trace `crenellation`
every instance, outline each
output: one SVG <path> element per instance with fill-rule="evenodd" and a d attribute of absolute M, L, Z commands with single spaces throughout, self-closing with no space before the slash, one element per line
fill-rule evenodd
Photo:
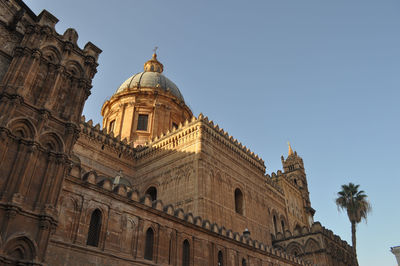
<path fill-rule="evenodd" d="M 46 10 L 44 10 L 38 15 L 37 19 L 38 25 L 42 26 L 46 26 L 50 28 L 54 31 L 55 31 L 55 26 L 58 22 L 59 20 L 53 15 Z"/>
<path fill-rule="evenodd" d="M 135 189 L 131 190 L 130 193 L 129 191 L 127 195 L 129 199 L 136 202 L 140 202 L 140 197 L 139 192 Z"/>

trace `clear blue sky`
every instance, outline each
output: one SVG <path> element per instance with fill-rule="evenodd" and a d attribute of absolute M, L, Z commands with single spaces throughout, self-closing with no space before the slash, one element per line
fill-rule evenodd
<path fill-rule="evenodd" d="M 371 1 L 367 0 L 338 0 L 332 1 L 308 0 L 212 1 L 127 1 L 69 1 L 31 0 L 26 2 L 37 14 L 45 8 L 60 19 L 56 29 L 62 34 L 68 26 L 78 30 L 80 47 L 90 40 L 103 50 L 91 95 L 84 110 L 86 117 L 101 123 L 100 108 L 107 97 L 111 96 L 122 82 L 135 73 L 142 71 L 143 63 L 151 57 L 153 46 L 159 46 L 158 55 L 165 68 L 165 75 L 177 84 L 194 114 L 204 113 L 265 160 L 268 173 L 281 169 L 280 155 L 287 155 L 286 141 L 290 141 L 304 161 L 307 173 L 312 205 L 317 210 L 315 218 L 351 244 L 350 224 L 345 213 L 339 213 L 334 203 L 334 198 L 341 185 L 350 182 L 359 183 L 369 196 L 373 209 L 367 224 L 363 223 L 358 226 L 358 251 L 360 266 L 396 265 L 395 258 L 389 251 L 390 246 L 400 245 L 399 179 L 400 149 L 399 101 L 400 97 L 400 2 L 392 0 Z"/>

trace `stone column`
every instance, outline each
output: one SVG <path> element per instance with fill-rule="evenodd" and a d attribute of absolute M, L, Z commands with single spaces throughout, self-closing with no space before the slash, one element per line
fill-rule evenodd
<path fill-rule="evenodd" d="M 395 246 L 397 247 L 391 247 L 391 252 L 395 255 L 397 262 L 398 265 L 400 265 L 400 246 Z"/>

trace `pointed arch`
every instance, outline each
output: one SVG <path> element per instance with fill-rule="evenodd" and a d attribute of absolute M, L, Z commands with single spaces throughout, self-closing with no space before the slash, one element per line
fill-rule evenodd
<path fill-rule="evenodd" d="M 236 213 L 243 215 L 244 213 L 244 199 L 242 191 L 238 188 L 236 188 L 234 192 L 234 196 L 235 208 Z"/>
<path fill-rule="evenodd" d="M 13 134 L 19 137 L 24 138 L 30 139 L 34 139 L 36 135 L 36 129 L 32 122 L 28 119 L 24 117 L 25 118 L 17 118 L 10 121 L 7 126 Z"/>
<path fill-rule="evenodd" d="M 292 242 L 287 246 L 286 251 L 287 253 L 293 255 L 297 257 L 298 256 L 303 254 L 304 253 L 302 247 L 299 243 L 295 242 Z"/>
<path fill-rule="evenodd" d="M 18 236 L 9 240 L 8 240 L 4 247 L 4 253 L 8 256 L 16 260 L 26 260 L 30 261 L 35 259 L 36 257 L 36 251 L 37 249 L 35 244 L 31 239 L 26 236 Z"/>
<path fill-rule="evenodd" d="M 282 230 L 282 231 L 280 232 L 285 233 L 286 229 L 288 229 L 288 225 L 286 221 L 286 218 L 281 214 L 279 217 L 280 222 L 280 226 Z"/>
<path fill-rule="evenodd" d="M 152 201 L 158 200 L 157 199 L 157 188 L 155 186 L 151 186 L 146 190 L 145 194 L 149 195 Z"/>
<path fill-rule="evenodd" d="M 190 244 L 188 240 L 186 238 L 183 242 L 182 251 L 182 266 L 189 266 L 190 264 Z"/>
<path fill-rule="evenodd" d="M 54 46 L 47 46 L 43 48 L 42 49 L 42 56 L 51 63 L 55 64 L 59 64 L 61 61 L 61 54 L 58 49 Z"/>
<path fill-rule="evenodd" d="M 87 239 L 87 243 L 86 244 L 91 246 L 98 247 L 99 243 L 101 230 L 102 222 L 102 212 L 97 207 L 92 213 L 91 217 L 90 222 Z"/>
<path fill-rule="evenodd" d="M 145 245 L 144 255 L 144 259 L 149 260 L 153 260 L 154 241 L 154 232 L 152 228 L 150 227 L 149 227 L 146 232 Z"/>
<path fill-rule="evenodd" d="M 63 237 L 63 241 L 72 241 L 72 239 L 75 234 L 75 230 L 77 221 L 78 203 L 77 199 L 69 195 L 64 195 L 60 198 L 59 209 L 59 223 L 56 230 L 56 235 Z"/>
<path fill-rule="evenodd" d="M 221 266 L 225 265 L 224 264 L 223 259 L 223 254 L 221 250 L 218 252 L 218 264 L 216 265 Z"/>
<path fill-rule="evenodd" d="M 315 239 L 311 238 L 307 240 L 305 246 L 305 252 L 308 253 L 315 252 L 315 251 L 320 249 L 320 245 L 319 244 Z"/>
<path fill-rule="evenodd" d="M 82 78 L 84 73 L 84 71 L 82 67 L 77 61 L 71 61 L 73 60 L 69 61 L 65 64 L 67 72 L 68 72 L 74 77 L 78 78 Z"/>
<path fill-rule="evenodd" d="M 174 252 L 176 243 L 175 239 L 175 235 L 174 232 L 172 232 L 170 233 L 169 246 L 169 251 L 168 260 L 168 264 L 173 264 L 174 258 L 175 258 L 174 256 L 175 252 Z"/>
<path fill-rule="evenodd" d="M 137 223 L 132 217 L 128 217 L 127 220 L 126 228 L 124 236 L 126 245 L 126 248 L 127 252 L 131 253 L 132 252 L 135 250 L 136 240 L 135 242 L 136 236 L 135 232 L 137 227 Z"/>
<path fill-rule="evenodd" d="M 50 151 L 63 153 L 62 152 L 64 151 L 64 144 L 60 137 L 54 132 L 45 132 L 39 137 L 39 141 L 44 148 Z"/>
<path fill-rule="evenodd" d="M 278 232 L 277 223 L 277 219 L 275 214 L 273 214 L 273 223 L 275 236 L 276 236 Z"/>
<path fill-rule="evenodd" d="M 301 230 L 302 232 L 301 227 L 299 224 L 296 224 L 295 228 L 294 226 L 293 234 L 294 236 L 298 236 L 301 235 Z"/>

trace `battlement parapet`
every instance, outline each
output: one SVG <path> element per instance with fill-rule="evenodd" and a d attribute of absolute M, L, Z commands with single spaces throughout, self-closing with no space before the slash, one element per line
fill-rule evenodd
<path fill-rule="evenodd" d="M 107 132 L 106 129 L 99 129 L 101 128 L 99 124 L 93 125 L 93 120 L 85 121 L 85 116 L 82 116 L 80 126 L 81 130 L 81 134 L 85 135 L 91 139 L 97 141 L 102 145 L 108 145 L 113 149 L 120 155 L 124 155 L 124 157 L 133 159 L 137 150 L 133 145 L 128 144 L 126 139 L 122 140 L 119 136 L 115 137 L 112 132 L 110 133 Z"/>
<path fill-rule="evenodd" d="M 201 129 L 220 141 L 222 143 L 241 157 L 265 173 L 265 165 L 263 160 L 256 154 L 230 135 L 217 125 L 216 125 L 201 113 L 197 118 L 193 116 L 191 119 L 187 120 L 183 123 L 180 123 L 177 128 L 175 128 L 154 138 L 145 146 L 138 149 L 138 153 L 136 154 L 136 158 L 140 158 L 157 151 L 170 149 L 179 145 L 182 145 L 200 134 Z"/>
<path fill-rule="evenodd" d="M 271 175 L 267 174 L 265 176 L 265 180 L 266 184 L 272 186 L 274 188 L 283 195 L 284 193 L 283 189 L 281 188 L 277 182 L 277 178 L 283 175 L 282 172 L 283 171 L 278 170 L 277 173 L 273 172 L 272 171 Z"/>
<path fill-rule="evenodd" d="M 338 235 L 336 235 L 330 230 L 322 226 L 320 222 L 314 222 L 311 227 L 312 228 L 303 227 L 299 230 L 295 230 L 292 232 L 286 230 L 284 234 L 280 233 L 279 232 L 274 240 L 273 238 L 273 242 L 276 243 L 282 242 L 290 240 L 296 240 L 296 239 L 308 236 L 317 234 L 321 234 L 334 243 L 338 246 L 344 249 L 348 252 L 351 253 L 353 252 L 353 248 L 345 241 L 341 239 Z"/>
<path fill-rule="evenodd" d="M 114 184 L 112 177 L 106 177 L 98 176 L 95 171 L 90 171 L 80 176 L 72 176 L 70 177 L 80 179 L 85 183 L 94 186 L 101 193 L 112 194 L 121 201 L 134 202 L 154 211 L 161 212 L 174 219 L 177 219 L 183 223 L 189 224 L 208 231 L 212 234 L 216 234 L 222 237 L 243 245 L 248 248 L 257 250 L 259 252 L 278 257 L 297 264 L 298 265 L 308 265 L 300 259 L 253 239 L 248 236 L 231 230 L 205 219 L 204 220 L 199 216 L 194 217 L 192 213 L 185 213 L 183 209 L 177 208 L 170 204 L 166 205 L 160 200 L 153 201 L 149 195 L 142 195 L 131 186 L 124 184 Z"/>

